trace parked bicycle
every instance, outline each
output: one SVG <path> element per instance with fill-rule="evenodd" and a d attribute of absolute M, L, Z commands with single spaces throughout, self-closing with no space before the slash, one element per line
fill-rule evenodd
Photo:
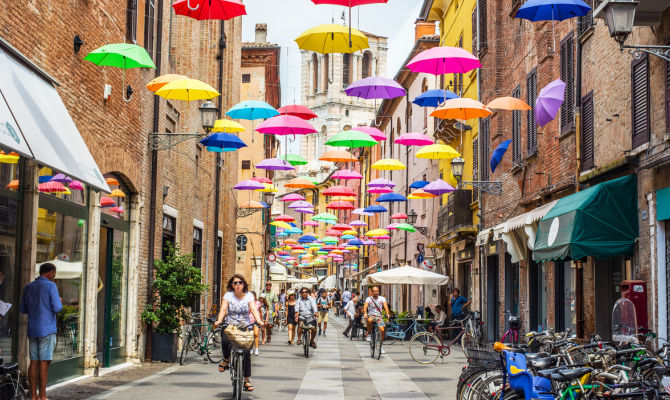
<path fill-rule="evenodd" d="M 420 332 L 426 331 L 426 329 L 418 320 L 404 319 L 394 319 L 396 320 L 389 321 L 385 331 L 386 343 L 390 345 L 394 344 L 398 340 L 404 341 L 406 338 L 410 338 Z M 404 329 L 402 329 L 400 323 L 400 322 L 404 321 L 413 321 Z"/>
<path fill-rule="evenodd" d="M 206 358 L 212 363 L 220 363 L 223 359 L 221 331 L 214 328 L 214 318 L 205 318 L 204 324 L 199 313 L 193 313 L 183 332 L 182 349 L 180 355 L 180 365 L 183 365 L 189 350 L 196 352 L 200 356 L 206 355 Z"/>
<path fill-rule="evenodd" d="M 514 315 L 509 311 L 504 311 L 504 315 L 507 315 L 507 320 L 509 328 L 504 334 L 500 340 L 501 343 L 510 343 L 515 346 L 518 345 L 519 341 L 520 332 L 522 324 L 521 316 Z"/>
<path fill-rule="evenodd" d="M 28 391 L 22 386 L 20 372 L 18 363 L 3 363 L 2 357 L 0 360 L 0 399 L 23 400 L 28 400 L 30 397 Z"/>
<path fill-rule="evenodd" d="M 421 364 L 429 364 L 434 362 L 438 357 L 442 358 L 450 354 L 452 345 L 460 342 L 466 331 L 463 326 L 463 322 L 468 318 L 458 321 L 453 321 L 451 326 L 436 327 L 434 332 L 419 332 L 411 338 L 409 345 L 409 351 L 412 358 L 417 362 Z M 445 333 L 455 333 L 455 337 L 446 341 L 442 340 Z"/>

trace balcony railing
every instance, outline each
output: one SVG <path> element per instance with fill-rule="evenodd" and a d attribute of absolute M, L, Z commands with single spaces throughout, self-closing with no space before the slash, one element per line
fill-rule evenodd
<path fill-rule="evenodd" d="M 472 190 L 459 189 L 451 193 L 448 198 L 446 205 L 441 208 L 438 214 L 438 226 L 437 231 L 438 237 L 444 235 L 448 234 L 459 228 L 463 227 L 472 226 L 473 222 L 472 215 L 472 210 L 469 208 L 472 201 Z"/>
<path fill-rule="evenodd" d="M 595 6 L 601 2 L 597 0 L 586 0 L 587 4 L 588 4 L 592 7 L 588 14 L 584 16 L 578 17 L 578 34 L 580 38 L 592 29 L 594 25 L 593 14 L 593 10 Z"/>

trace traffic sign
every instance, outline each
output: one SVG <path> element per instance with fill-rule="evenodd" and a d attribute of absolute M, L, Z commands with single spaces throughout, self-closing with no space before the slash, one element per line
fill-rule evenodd
<path fill-rule="evenodd" d="M 419 254 L 417 257 L 417 261 L 419 265 L 420 264 L 423 263 L 424 259 L 424 255 L 423 254 Z"/>
<path fill-rule="evenodd" d="M 423 243 L 418 243 L 417 246 L 417 251 L 422 254 L 424 254 L 425 246 L 425 244 Z"/>
<path fill-rule="evenodd" d="M 273 253 L 269 253 L 267 257 L 268 261 L 272 262 L 276 261 L 276 257 L 277 258 L 275 254 Z"/>
<path fill-rule="evenodd" d="M 425 260 L 421 265 L 422 268 L 426 270 L 431 271 L 434 269 L 434 262 L 430 260 Z"/>

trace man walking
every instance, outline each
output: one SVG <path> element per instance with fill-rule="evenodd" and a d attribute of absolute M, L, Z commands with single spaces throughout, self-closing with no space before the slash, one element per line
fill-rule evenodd
<path fill-rule="evenodd" d="M 29 368 L 29 381 L 32 400 L 47 400 L 46 391 L 48 370 L 56 343 L 57 324 L 56 320 L 57 314 L 62 310 L 62 303 L 55 283 L 56 267 L 51 263 L 45 263 L 40 266 L 40 276 L 34 281 L 25 286 L 20 305 L 20 312 L 28 315 L 28 330 L 30 363 Z M 39 397 L 37 390 L 39 383 Z"/>
<path fill-rule="evenodd" d="M 267 343 L 271 343 L 272 328 L 274 324 L 274 319 L 276 315 L 275 311 L 279 309 L 279 303 L 278 296 L 272 292 L 272 284 L 269 280 L 265 285 L 265 291 L 263 291 L 259 297 L 261 297 L 264 293 L 268 306 L 268 312 L 269 316 L 267 320 L 266 330 L 267 336 Z"/>
<path fill-rule="evenodd" d="M 357 298 L 354 294 L 346 304 L 344 308 L 344 312 L 345 316 L 348 320 L 348 325 L 343 334 L 347 338 L 353 326 L 355 320 L 356 308 Z"/>

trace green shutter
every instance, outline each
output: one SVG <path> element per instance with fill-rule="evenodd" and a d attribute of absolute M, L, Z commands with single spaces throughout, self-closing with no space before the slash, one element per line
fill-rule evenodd
<path fill-rule="evenodd" d="M 657 204 L 657 220 L 660 221 L 666 220 L 670 220 L 670 186 L 665 188 L 661 189 L 656 192 Z"/>

